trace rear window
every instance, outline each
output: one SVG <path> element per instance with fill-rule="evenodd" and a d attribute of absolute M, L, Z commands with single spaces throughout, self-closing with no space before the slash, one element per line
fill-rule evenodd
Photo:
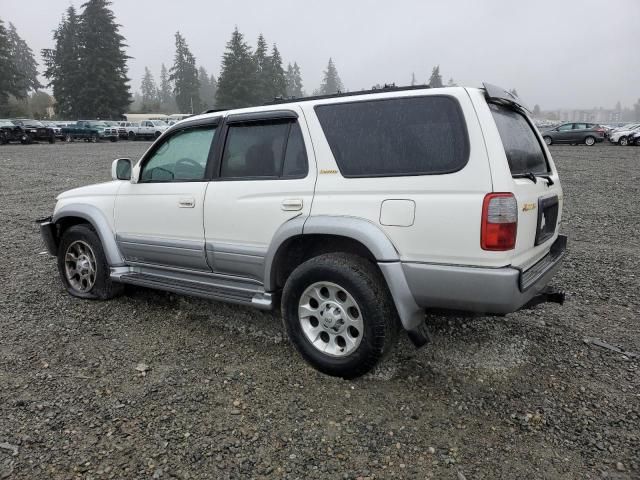
<path fill-rule="evenodd" d="M 512 175 L 528 173 L 540 174 L 549 172 L 547 161 L 541 145 L 531 126 L 525 117 L 514 110 L 500 105 L 490 104 L 490 108 L 502 141 Z"/>
<path fill-rule="evenodd" d="M 464 117 L 457 101 L 451 97 L 441 96 L 399 98 L 315 106 L 315 110 L 340 171 L 344 177 L 360 177 L 426 175 L 450 173 L 460 170 L 466 165 L 469 155 L 469 144 Z"/>

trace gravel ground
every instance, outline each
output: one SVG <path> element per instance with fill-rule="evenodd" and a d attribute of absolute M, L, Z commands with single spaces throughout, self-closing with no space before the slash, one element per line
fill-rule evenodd
<path fill-rule="evenodd" d="M 113 144 L 12 145 L 0 147 L 1 288 L 0 295 L 0 479 L 203 478 L 364 478 L 513 479 L 640 478 L 640 359 L 585 342 L 591 336 L 630 352 L 640 352 L 640 168 L 640 148 L 599 145 L 592 147 L 551 147 L 565 188 L 566 205 L 562 230 L 570 236 L 570 253 L 554 284 L 569 294 L 564 306 L 549 304 L 503 317 L 432 318 L 433 344 L 416 351 L 403 335 L 394 354 L 373 373 L 353 382 L 323 376 L 308 367 L 285 340 L 278 317 L 245 308 L 142 289 L 128 289 L 124 296 L 106 303 L 76 300 L 63 291 L 53 259 L 45 254 L 34 219 L 50 214 L 58 191 L 109 179 L 111 159 L 121 156 L 138 157 L 149 143 L 121 142 Z"/>

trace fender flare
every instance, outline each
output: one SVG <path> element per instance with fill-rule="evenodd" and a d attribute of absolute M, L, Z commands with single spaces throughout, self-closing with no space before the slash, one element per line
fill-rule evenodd
<path fill-rule="evenodd" d="M 408 286 L 400 261 L 399 253 L 387 235 L 376 225 L 370 221 L 359 217 L 321 215 L 312 217 L 299 216 L 282 225 L 275 234 L 265 257 L 264 287 L 267 292 L 275 290 L 275 272 L 274 263 L 282 246 L 291 238 L 302 235 L 315 234 L 333 235 L 350 238 L 364 245 L 372 254 L 376 260 L 386 282 L 395 305 L 403 327 L 408 330 L 417 329 L 424 321 L 424 311 L 417 304 Z"/>
<path fill-rule="evenodd" d="M 54 213 L 52 220 L 54 224 L 65 217 L 76 217 L 84 219 L 91 224 L 99 236 L 108 264 L 112 267 L 124 265 L 124 260 L 117 246 L 114 234 L 105 216 L 97 207 L 87 204 L 75 204 L 62 207 Z"/>

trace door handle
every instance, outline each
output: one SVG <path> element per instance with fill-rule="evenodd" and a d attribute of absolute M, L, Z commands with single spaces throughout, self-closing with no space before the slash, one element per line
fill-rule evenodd
<path fill-rule="evenodd" d="M 181 198 L 178 203 L 179 208 L 194 208 L 195 206 L 195 199 L 193 198 Z"/>
<path fill-rule="evenodd" d="M 281 204 L 281 209 L 284 211 L 297 211 L 302 210 L 303 206 L 303 200 L 301 199 L 284 199 Z"/>

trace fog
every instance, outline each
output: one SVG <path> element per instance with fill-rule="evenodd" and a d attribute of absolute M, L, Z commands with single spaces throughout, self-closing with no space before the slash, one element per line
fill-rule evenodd
<path fill-rule="evenodd" d="M 285 63 L 296 60 L 302 69 L 305 90 L 309 93 L 319 86 L 329 57 L 333 58 L 346 89 L 357 90 L 384 83 L 410 84 L 412 71 L 420 83 L 427 80 L 434 65 L 439 64 L 444 83 L 451 77 L 460 85 L 479 86 L 483 81 L 515 89 L 527 103 L 540 105 L 543 109 L 613 107 L 617 101 L 629 107 L 640 97 L 640 66 L 637 49 L 640 2 L 636 0 L 584 0 L 578 1 L 538 0 L 526 3 L 503 0 L 392 1 L 326 0 L 319 2 L 287 0 L 254 1 L 228 0 L 114 0 L 112 6 L 128 44 L 129 64 L 133 90 L 138 90 L 145 65 L 150 68 L 157 80 L 161 63 L 172 65 L 175 30 L 181 30 L 200 65 L 218 78 L 221 56 L 236 24 L 252 47 L 259 33 L 263 33 L 269 43 L 277 43 Z M 19 33 L 29 44 L 40 62 L 40 49 L 53 47 L 52 34 L 69 4 L 81 7 L 82 1 L 54 0 L 27 2 L 20 0 L 0 0 L 0 18 L 16 25 Z"/>

